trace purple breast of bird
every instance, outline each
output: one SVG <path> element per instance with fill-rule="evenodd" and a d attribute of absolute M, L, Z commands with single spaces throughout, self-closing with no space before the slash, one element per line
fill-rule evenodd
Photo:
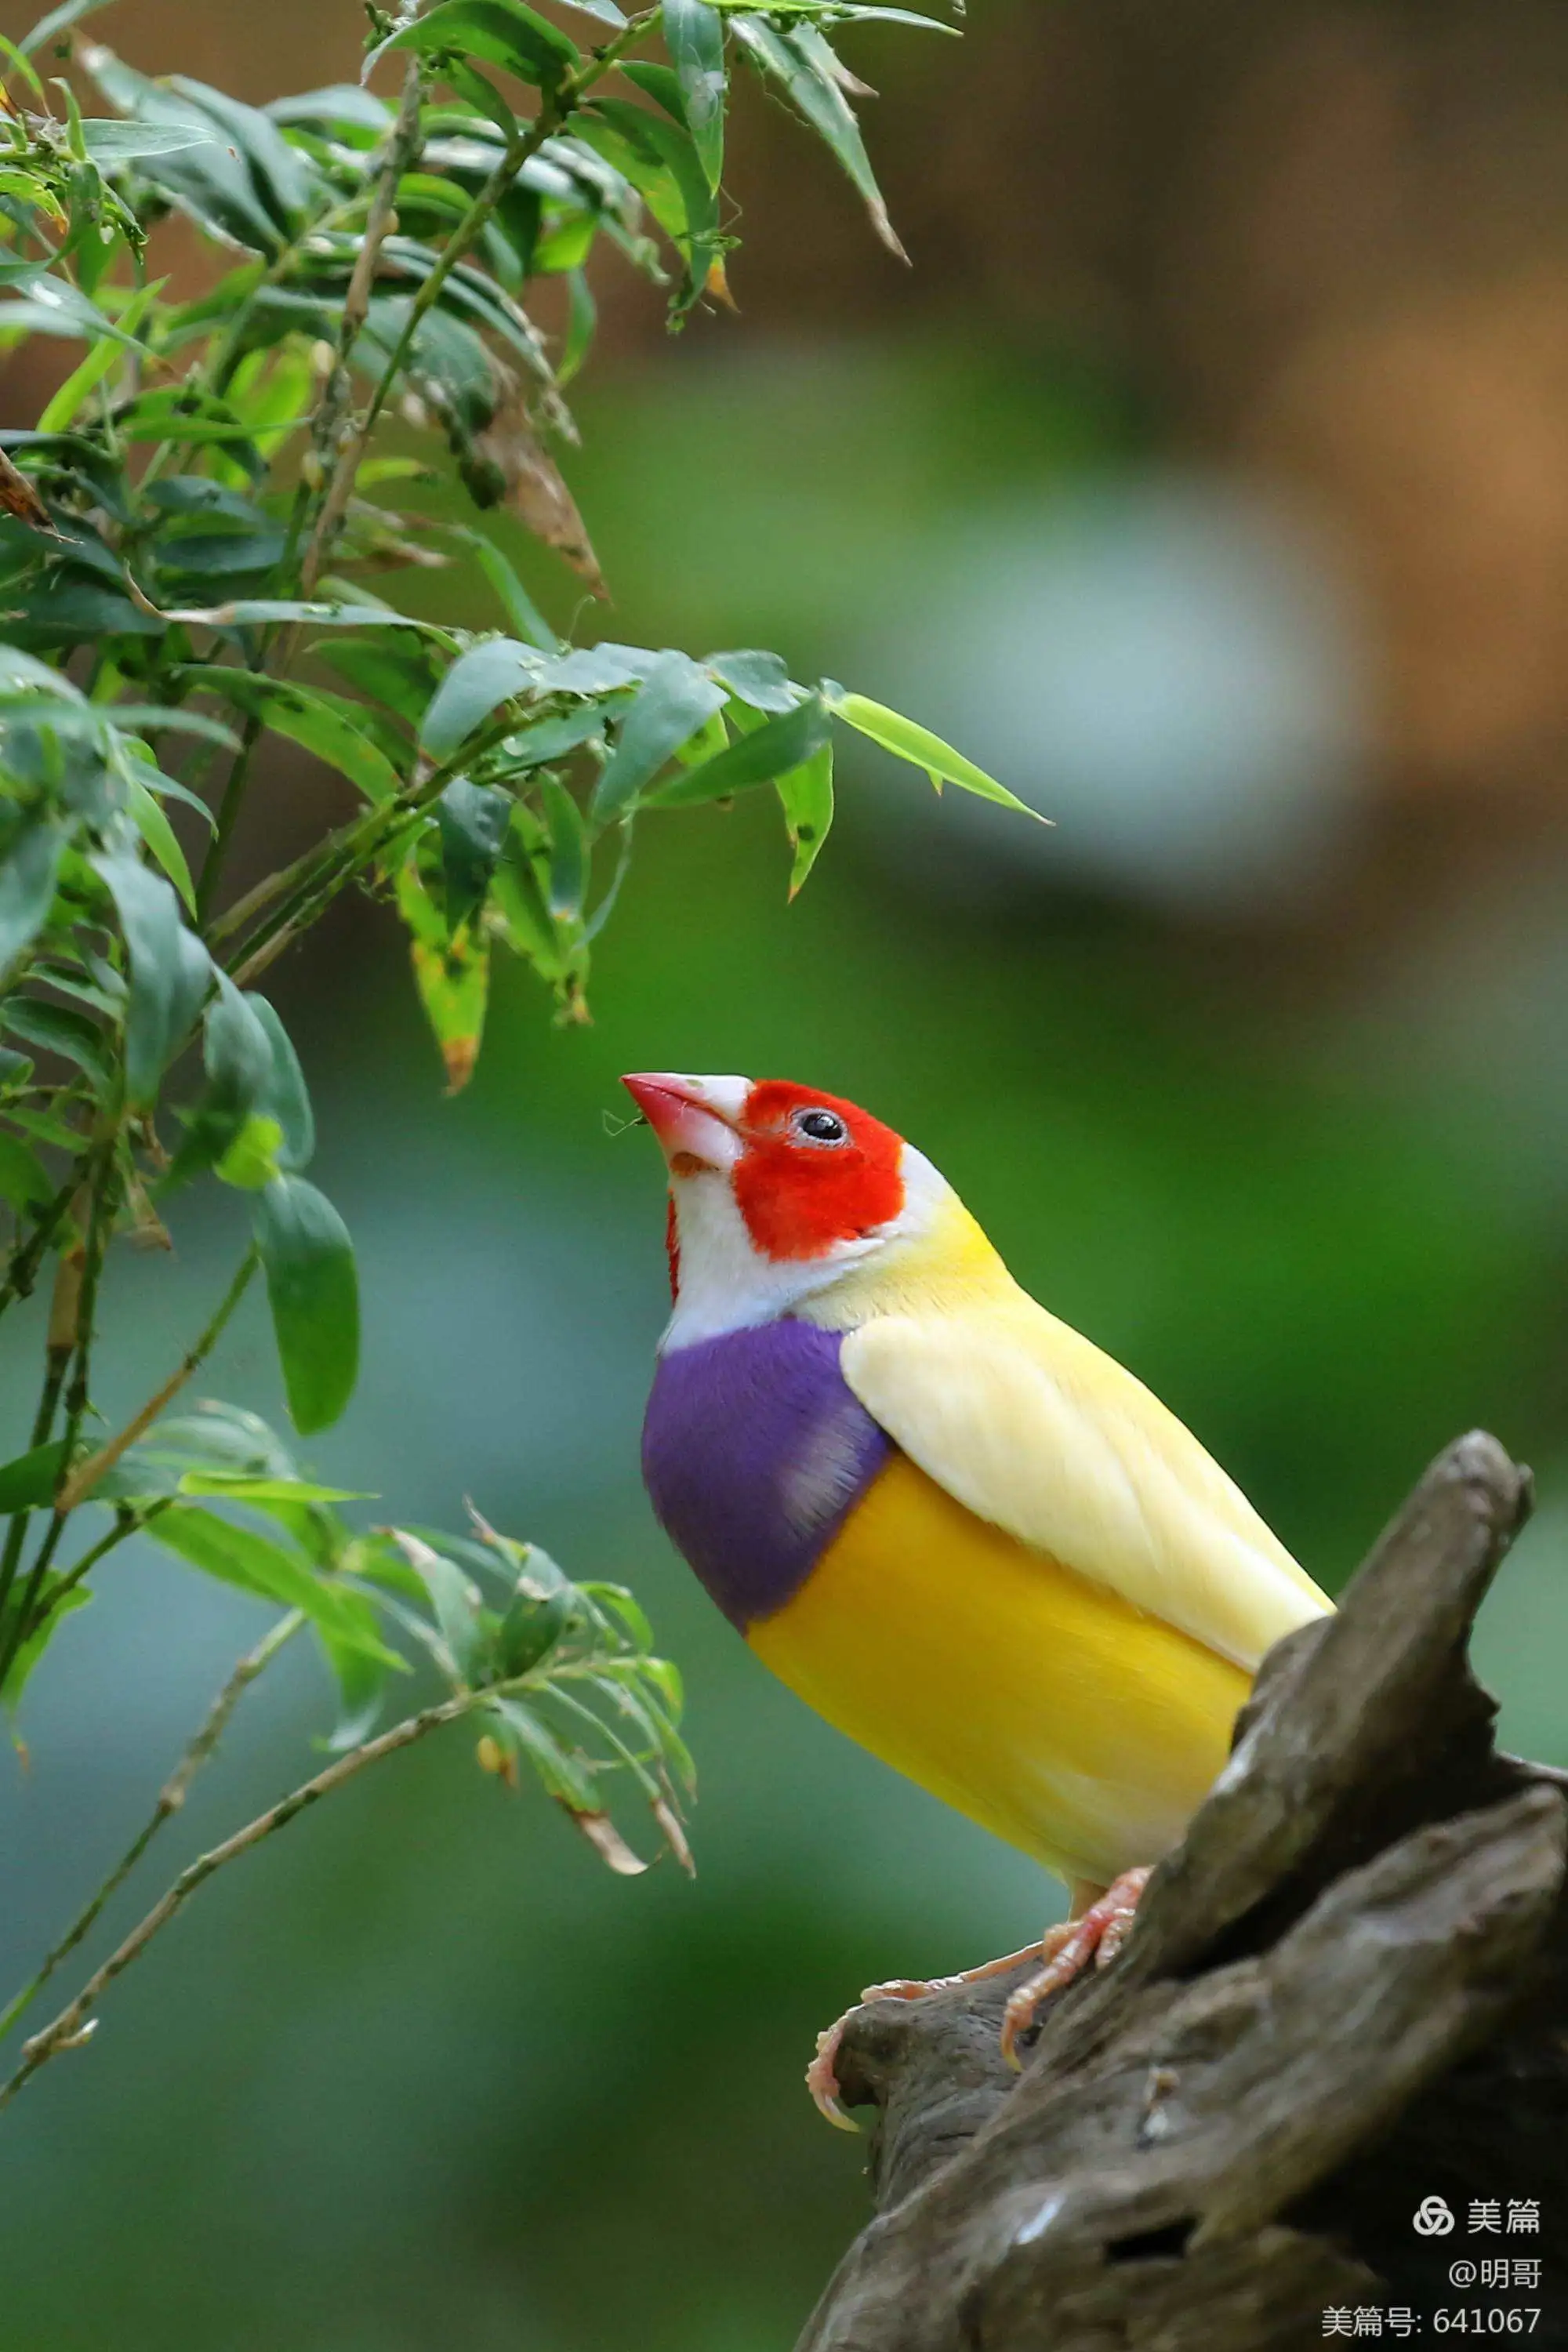
<path fill-rule="evenodd" d="M 658 1518 L 727 1616 L 742 1630 L 781 1608 L 802 1586 L 856 1503 L 895 1451 L 891 1442 L 849 1390 L 839 1370 L 842 1334 L 788 1318 L 674 1348 L 660 1359 L 643 1428 L 643 1469 Z"/>

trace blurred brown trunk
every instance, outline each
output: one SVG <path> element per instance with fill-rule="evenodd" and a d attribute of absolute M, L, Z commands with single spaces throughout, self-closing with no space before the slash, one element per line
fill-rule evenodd
<path fill-rule="evenodd" d="M 846 2257 L 801 2341 L 803 2352 L 1281 2352 L 1342 2334 L 1394 2336 L 1386 2314 L 1409 2310 L 1412 2343 L 1441 2332 L 1437 2311 L 1510 2312 L 1535 2347 L 1568 2346 L 1568 1908 L 1563 1898 L 1568 1778 L 1496 1752 L 1492 1702 L 1470 1676 L 1465 1648 L 1475 1611 L 1529 1507 L 1530 1479 L 1489 1436 L 1471 1434 L 1439 1457 L 1359 1573 L 1336 1616 L 1294 1633 L 1267 1659 L 1226 1773 L 1152 1885 L 1124 1957 L 1052 2003 L 1022 2077 L 1009 2075 L 996 2045 L 1000 2009 L 1016 1978 L 861 2011 L 847 2032 L 839 2072 L 851 2096 L 880 2107 L 872 2163 L 878 2216 Z M 1453 2227 L 1422 2235 L 1416 2209 L 1441 2197 Z M 1473 2228 L 1472 2200 L 1497 2207 L 1497 2228 Z"/>

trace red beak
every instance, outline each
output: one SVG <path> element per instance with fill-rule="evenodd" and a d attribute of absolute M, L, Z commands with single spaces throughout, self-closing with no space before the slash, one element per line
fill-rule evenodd
<path fill-rule="evenodd" d="M 723 1169 L 735 1158 L 737 1144 L 732 1122 L 708 1097 L 701 1081 L 670 1074 L 629 1074 L 621 1079 L 652 1129 L 674 1173 L 695 1172 L 695 1166 Z M 694 1164 L 685 1170 L 676 1163 L 684 1160 Z"/>

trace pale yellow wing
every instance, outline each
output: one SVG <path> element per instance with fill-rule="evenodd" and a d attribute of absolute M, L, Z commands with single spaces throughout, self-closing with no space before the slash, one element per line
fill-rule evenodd
<path fill-rule="evenodd" d="M 969 1310 L 878 1316 L 846 1334 L 840 1364 L 850 1389 L 895 1442 L 930 1477 L 976 1515 L 1184 1632 L 1251 1673 L 1277 1638 L 1331 1606 L 1229 1479 L 1180 1422 L 1129 1372 L 1020 1291 Z"/>

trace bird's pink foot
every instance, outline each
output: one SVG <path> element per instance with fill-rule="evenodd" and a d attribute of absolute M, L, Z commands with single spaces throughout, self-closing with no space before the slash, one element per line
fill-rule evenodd
<path fill-rule="evenodd" d="M 1098 1968 L 1109 1965 L 1123 1947 L 1152 1871 L 1146 1866 L 1122 1873 L 1104 1893 L 1077 1917 L 1048 1930 L 1040 1948 L 1041 1968 L 1010 1996 L 1004 2015 L 1001 2039 L 1004 2054 L 1014 2068 L 1021 2064 L 1016 2047 L 1020 2036 L 1030 2028 L 1040 2003 L 1072 1982 L 1093 1958 Z"/>
<path fill-rule="evenodd" d="M 863 1989 L 859 2001 L 817 2036 L 816 2053 L 805 2074 L 807 2089 L 819 2112 L 837 2128 L 852 2132 L 859 2129 L 839 2103 L 840 2087 L 837 2072 L 837 2059 L 844 2031 L 859 2008 L 871 2001 L 883 1999 L 913 2000 L 961 1984 L 981 1980 L 1014 1969 L 1022 1961 L 1040 1957 L 1044 1947 L 1034 1945 L 958 1973 L 927 1980 L 901 1979 L 883 1981 Z"/>

